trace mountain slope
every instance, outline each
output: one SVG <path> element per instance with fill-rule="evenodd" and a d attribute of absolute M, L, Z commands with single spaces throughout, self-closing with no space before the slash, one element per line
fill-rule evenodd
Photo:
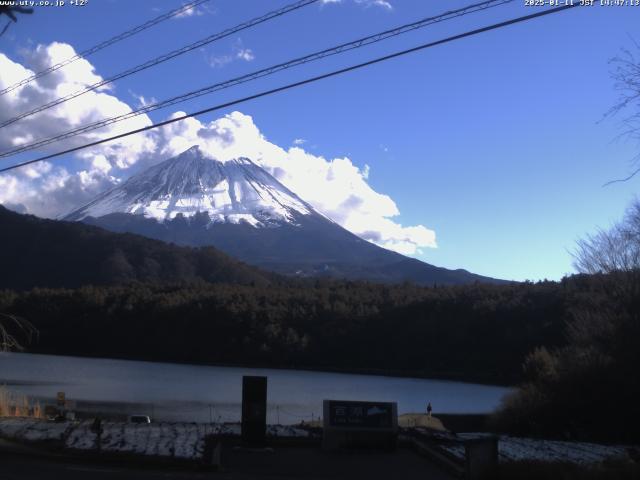
<path fill-rule="evenodd" d="M 312 208 L 265 171 L 247 158 L 236 159 L 224 163 L 205 158 L 197 145 L 177 156 L 132 177 L 122 185 L 100 195 L 90 203 L 67 216 L 66 220 L 81 220 L 87 217 L 99 217 L 116 212 L 140 215 L 160 221 L 170 220 L 179 215 L 187 217 L 206 212 L 213 223 L 247 223 L 254 226 L 267 226 L 273 222 L 291 222 L 294 215 L 305 215 L 315 213 Z"/>
<path fill-rule="evenodd" d="M 232 259 L 211 247 L 195 249 L 180 247 L 130 234 L 124 235 L 81 224 L 40 219 L 34 216 L 17 214 L 0 206 L 0 277 L 0 289 L 26 289 L 36 287 L 75 287 L 91 284 L 114 284 L 133 281 L 182 282 L 203 281 L 266 285 L 276 280 L 274 276 Z"/>
<path fill-rule="evenodd" d="M 195 146 L 180 154 L 132 177 L 121 185 L 99 196 L 91 202 L 68 215 L 65 220 L 81 221 L 117 232 L 130 232 L 185 246 L 213 246 L 242 261 L 283 274 L 302 276 L 329 276 L 385 282 L 411 281 L 422 284 L 462 284 L 476 281 L 493 282 L 497 280 L 476 275 L 464 270 L 450 270 L 433 266 L 379 247 L 354 235 L 324 216 L 255 163 L 245 158 L 222 162 L 207 157 Z"/>

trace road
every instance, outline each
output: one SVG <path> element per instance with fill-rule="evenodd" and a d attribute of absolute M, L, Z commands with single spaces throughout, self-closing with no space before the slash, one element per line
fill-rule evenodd
<path fill-rule="evenodd" d="M 327 454 L 318 449 L 300 448 L 283 448 L 271 453 L 241 452 L 228 452 L 223 472 L 207 472 L 172 468 L 131 466 L 112 463 L 98 464 L 61 458 L 46 458 L 4 451 L 0 451 L 0 480 L 40 480 L 53 479 L 76 480 L 189 480 L 205 479 L 234 480 L 244 480 L 266 478 L 270 480 L 290 480 L 294 478 L 307 478 L 315 480 L 365 478 L 373 480 L 393 478 L 431 480 L 451 480 L 451 477 L 422 458 L 406 450 L 400 450 L 396 453 L 348 454 Z"/>
<path fill-rule="evenodd" d="M 152 469 L 140 467 L 122 466 L 115 464 L 97 465 L 85 462 L 60 459 L 37 458 L 27 455 L 1 452 L 0 457 L 0 480 L 39 480 L 54 479 L 77 480 L 110 480 L 114 479 L 123 480 L 132 480 L 136 479 L 145 480 L 185 480 L 210 479 L 213 475 L 209 472 L 200 472 L 169 469 Z M 232 478 L 221 475 L 220 479 Z"/>

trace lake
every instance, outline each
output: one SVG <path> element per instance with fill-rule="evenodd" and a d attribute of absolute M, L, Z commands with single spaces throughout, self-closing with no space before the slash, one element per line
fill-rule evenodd
<path fill-rule="evenodd" d="M 509 388 L 450 381 L 353 374 L 254 368 L 207 366 L 15 353 L 0 353 L 0 385 L 6 384 L 9 390 L 21 393 L 48 403 L 54 403 L 57 392 L 64 391 L 68 400 L 76 401 L 79 409 L 135 413 L 152 415 L 156 420 L 205 422 L 214 421 L 239 421 L 243 375 L 260 375 L 268 377 L 268 423 L 289 424 L 321 417 L 323 399 L 384 401 L 397 401 L 399 413 L 425 412 L 427 402 L 432 402 L 434 415 L 441 413 L 488 413 L 497 407 Z"/>

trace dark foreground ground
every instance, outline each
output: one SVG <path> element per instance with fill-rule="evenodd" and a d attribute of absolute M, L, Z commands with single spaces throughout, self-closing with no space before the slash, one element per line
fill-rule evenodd
<path fill-rule="evenodd" d="M 456 433 L 467 432 L 487 432 L 491 431 L 489 424 L 490 415 L 486 414 L 452 414 L 438 413 L 437 417 L 443 424 L 446 429 Z"/>
<path fill-rule="evenodd" d="M 0 480 L 39 480 L 46 479 L 85 480 L 131 480 L 135 479 L 148 480 L 162 479 L 166 480 L 197 479 L 243 480 L 267 478 L 271 480 L 312 479 L 394 479 L 449 480 L 453 478 L 424 458 L 406 449 L 400 449 L 393 453 L 374 452 L 370 453 L 326 453 L 317 448 L 275 448 L 272 453 L 230 450 L 225 452 L 225 466 L 221 472 L 209 472 L 180 469 L 173 467 L 140 466 L 114 463 L 100 463 L 62 458 L 45 458 L 7 451 L 0 451 Z"/>

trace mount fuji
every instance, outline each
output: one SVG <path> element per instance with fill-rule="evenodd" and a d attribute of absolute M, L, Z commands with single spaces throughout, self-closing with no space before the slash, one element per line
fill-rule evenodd
<path fill-rule="evenodd" d="M 498 280 L 473 274 L 465 270 L 450 270 L 434 266 L 379 247 L 354 235 L 320 213 L 258 165 L 245 157 L 223 162 L 206 157 L 197 145 L 184 152 L 133 176 L 120 185 L 99 195 L 92 201 L 63 218 L 69 221 L 80 221 L 117 232 L 129 232 L 185 246 L 214 246 L 232 256 L 251 264 L 287 275 L 308 276 L 318 275 L 386 282 L 410 281 L 422 284 L 463 284 L 477 281 L 494 282 Z"/>
<path fill-rule="evenodd" d="M 227 223 L 238 224 L 243 222 L 255 227 L 273 226 L 282 222 L 286 223 L 295 222 L 295 216 L 317 214 L 311 207 L 264 170 L 247 158 L 236 159 L 224 163 L 206 158 L 197 145 L 177 156 L 153 167 L 131 178 L 121 186 L 101 194 L 90 203 L 67 216 L 67 220 L 80 220 L 90 216 L 96 218 L 115 213 L 139 215 L 162 222 L 173 220 L 180 216 L 187 218 L 206 213 L 212 223 Z"/>

